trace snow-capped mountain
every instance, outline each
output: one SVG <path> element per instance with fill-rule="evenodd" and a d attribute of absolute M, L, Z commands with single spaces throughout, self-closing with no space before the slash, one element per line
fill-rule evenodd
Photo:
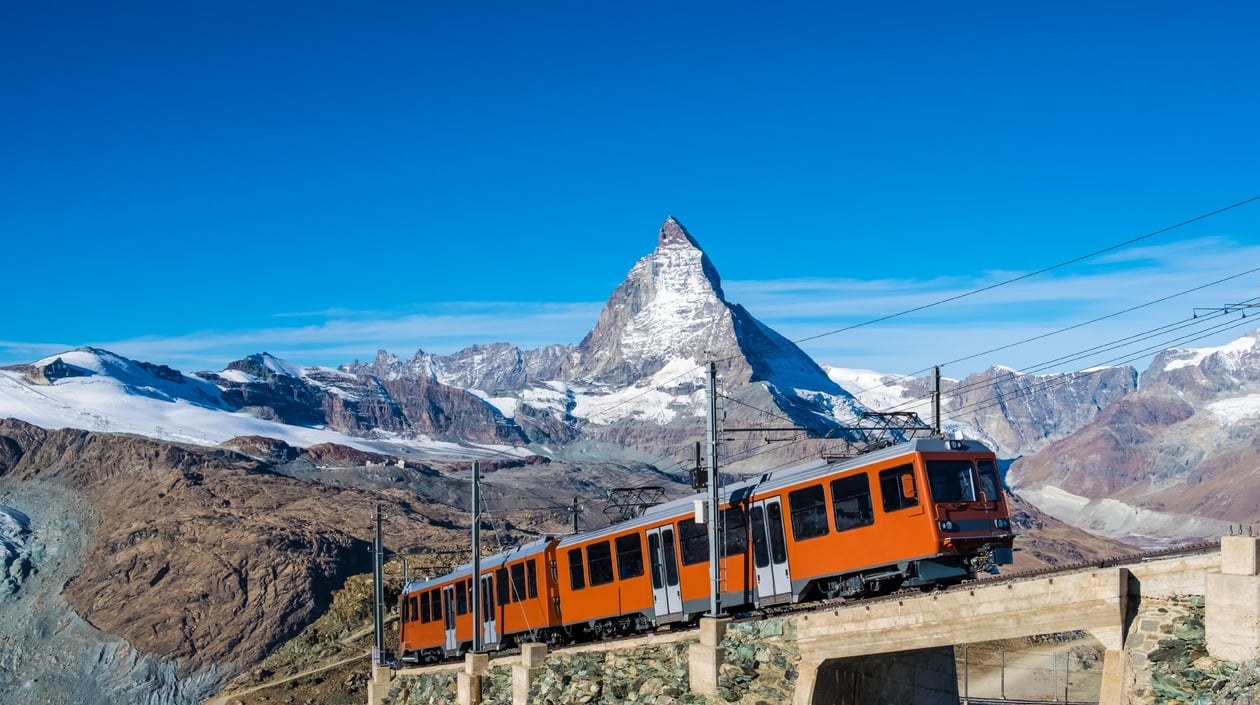
<path fill-rule="evenodd" d="M 406 362 L 381 350 L 373 362 L 344 365 L 341 370 L 382 380 L 431 379 L 473 391 L 529 437 L 530 441 L 554 447 L 582 440 L 636 447 L 650 454 L 671 453 L 699 438 L 704 429 L 706 364 L 716 361 L 728 425 L 764 425 L 772 417 L 778 427 L 790 422 L 821 435 L 852 424 L 863 407 L 794 344 L 754 318 L 742 306 L 726 302 L 717 270 L 693 236 L 672 216 L 659 229 L 656 249 L 638 262 L 610 296 L 595 325 L 577 347 L 557 345 L 526 352 L 505 343 L 472 347 L 446 357 L 419 352 Z"/>
<path fill-rule="evenodd" d="M 1137 371 L 1129 366 L 1096 368 L 1084 371 L 1043 375 L 1027 374 L 1005 367 L 996 366 L 961 380 L 941 378 L 941 426 L 943 432 L 981 440 L 995 449 L 1001 457 L 1011 458 L 1034 453 L 1053 441 L 1071 434 L 1094 419 L 1104 408 L 1137 389 Z M 900 377 L 867 370 L 826 368 L 830 377 L 872 409 L 879 411 L 914 411 L 926 422 L 933 418 L 932 399 L 934 381 L 929 377 Z"/>
<path fill-rule="evenodd" d="M 717 361 L 725 394 L 734 395 L 743 403 L 784 413 L 799 425 L 824 432 L 841 423 L 852 423 L 861 405 L 794 344 L 760 322 L 740 306 L 726 301 L 716 269 L 692 235 L 672 216 L 660 227 L 656 251 L 640 260 L 610 296 L 595 326 L 561 366 L 560 377 L 572 385 L 613 392 L 631 387 L 642 388 L 644 381 L 664 376 L 681 377 L 675 397 L 688 404 L 708 362 Z M 626 420 L 613 409 L 605 409 L 592 421 L 596 423 Z M 737 409 L 727 408 L 725 413 L 743 416 Z"/>
<path fill-rule="evenodd" d="M 1117 536 L 1204 537 L 1227 533 L 1230 524 L 1260 523 L 1260 332 L 1253 332 L 1225 346 L 1197 349 L 1175 349 L 1162 352 L 1139 378 L 1138 390 L 1104 409 L 1095 420 L 1073 434 L 1012 465 L 1008 479 L 1015 490 L 1049 514 L 1101 534 Z"/>
<path fill-rule="evenodd" d="M 185 374 L 167 367 L 134 361 L 100 349 L 83 347 L 31 363 L 0 369 L 0 417 L 15 417 L 46 428 L 70 428 L 135 434 L 174 442 L 214 445 L 238 436 L 264 436 L 302 447 L 331 442 L 373 452 L 468 457 L 511 451 L 507 444 L 467 445 L 417 432 L 392 433 L 365 426 L 358 411 L 392 403 L 375 392 L 375 382 L 327 368 L 303 368 L 263 353 L 232 363 L 224 372 Z M 461 392 L 481 411 L 485 405 L 474 396 Z"/>
<path fill-rule="evenodd" d="M 716 267 L 680 222 L 670 216 L 658 230 L 656 250 L 639 260 L 609 298 L 593 328 L 577 346 L 559 344 L 526 351 L 507 343 L 477 345 L 447 356 L 418 351 L 407 361 L 381 350 L 374 360 L 330 367 L 301 367 L 262 352 L 231 363 L 225 370 L 187 375 L 165 367 L 127 360 L 102 350 L 85 349 L 7 370 L 0 378 L 0 412 L 43 425 L 125 431 L 186 442 L 213 443 L 235 435 L 268 435 L 296 445 L 332 440 L 380 452 L 385 442 L 412 448 L 459 443 L 524 448 L 551 456 L 611 457 L 625 452 L 656 458 L 683 455 L 704 433 L 706 365 L 715 362 L 725 428 L 798 426 L 800 436 L 855 437 L 861 412 L 909 409 L 930 421 L 927 379 L 890 382 L 877 374 L 825 371 L 795 345 L 725 297 Z M 1007 456 L 1028 452 L 1079 427 L 1112 400 L 1132 390 L 1132 372 L 1115 369 L 1074 374 L 1067 383 L 995 369 L 959 382 L 945 382 L 945 429 L 988 440 Z M 726 456 L 756 453 L 765 462 L 762 434 L 728 439 Z M 820 452 L 804 442 L 792 448 L 793 454 Z M 92 392 L 107 393 L 108 401 L 94 398 Z"/>

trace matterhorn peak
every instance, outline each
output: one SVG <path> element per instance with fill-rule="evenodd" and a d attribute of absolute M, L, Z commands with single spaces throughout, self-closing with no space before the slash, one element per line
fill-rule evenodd
<path fill-rule="evenodd" d="M 678 247 L 685 247 L 700 250 L 699 245 L 686 229 L 674 216 L 670 215 L 661 226 L 658 236 L 658 249 Z"/>

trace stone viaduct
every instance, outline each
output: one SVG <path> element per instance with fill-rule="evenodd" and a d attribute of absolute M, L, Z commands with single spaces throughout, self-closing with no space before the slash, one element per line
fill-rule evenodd
<path fill-rule="evenodd" d="M 1130 705 L 1148 667 L 1146 659 L 1159 635 L 1168 631 L 1160 611 L 1143 607 L 1164 598 L 1199 596 L 1203 602 L 1208 651 L 1213 658 L 1239 663 L 1260 657 L 1260 538 L 1232 536 L 1222 538 L 1220 551 L 1014 581 L 980 582 L 963 589 L 855 604 L 776 618 L 770 629 L 704 618 L 699 631 L 657 634 L 632 641 L 547 652 L 543 645 L 526 644 L 519 655 L 491 661 L 486 654 L 470 654 L 464 664 L 395 671 L 375 668 L 369 686 L 369 704 L 422 702 L 408 699 L 411 692 L 446 692 L 462 705 L 483 702 L 658 702 L 650 690 L 672 693 L 666 703 L 686 691 L 719 704 L 740 693 L 733 684 L 759 678 L 755 672 L 777 662 L 782 670 L 767 678 L 755 700 L 794 705 L 836 705 L 872 702 L 959 703 L 953 645 L 1073 631 L 1086 631 L 1105 647 L 1099 705 Z M 561 661 L 603 649 L 595 661 L 583 661 L 580 670 L 588 679 L 572 687 L 589 689 L 558 698 L 555 688 L 545 699 L 540 693 L 547 673 Z M 616 680 L 638 672 L 639 661 L 663 662 L 671 656 L 681 662 L 673 678 L 658 671 L 647 683 L 640 674 L 638 691 Z"/>

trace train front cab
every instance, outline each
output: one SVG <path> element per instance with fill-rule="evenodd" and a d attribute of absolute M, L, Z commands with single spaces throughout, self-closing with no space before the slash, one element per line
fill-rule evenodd
<path fill-rule="evenodd" d="M 453 607 L 453 600 L 444 596 L 456 594 L 456 586 L 466 585 L 465 579 L 455 579 L 450 575 L 442 578 L 408 583 L 404 587 L 400 597 L 399 654 L 400 660 L 405 663 L 428 663 L 440 660 L 452 649 L 456 649 L 458 645 L 454 640 L 453 617 L 449 612 Z"/>
<path fill-rule="evenodd" d="M 555 580 L 554 539 L 547 538 L 485 559 L 480 578 L 482 609 L 481 638 L 485 649 L 498 650 L 523 637 L 555 643 L 560 634 L 558 593 Z M 466 565 L 446 577 L 405 585 L 400 601 L 400 656 L 403 661 L 428 663 L 459 656 L 471 649 L 473 638 L 472 566 Z"/>
<path fill-rule="evenodd" d="M 1002 489 L 995 456 L 977 441 L 944 440 L 945 450 L 940 452 L 923 452 L 920 457 L 923 468 L 926 495 L 930 498 L 934 521 L 932 527 L 940 556 L 934 561 L 925 563 L 920 571 L 962 569 L 969 575 L 985 572 L 997 572 L 998 566 L 1012 563 L 1014 534 L 1011 527 L 1009 505 Z"/>
<path fill-rule="evenodd" d="M 794 481 L 784 487 L 758 491 L 751 506 L 781 500 L 786 527 L 786 567 L 791 577 L 791 593 L 794 601 L 831 597 L 859 597 L 879 594 L 903 587 L 924 587 L 961 581 L 1010 561 L 1013 535 L 1010 531 L 1009 512 L 998 482 L 994 454 L 975 441 L 918 440 L 884 453 L 837 465 L 833 470 Z M 758 553 L 754 536 L 754 564 L 759 580 L 766 560 Z M 772 560 L 777 557 L 772 545 L 767 550 Z"/>

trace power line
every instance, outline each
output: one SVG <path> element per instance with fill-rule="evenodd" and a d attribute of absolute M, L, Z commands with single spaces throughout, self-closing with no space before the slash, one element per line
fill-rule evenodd
<path fill-rule="evenodd" d="M 1154 231 L 1053 265 L 929 303 L 848 326 L 792 341 L 797 344 L 885 321 L 938 306 L 989 291 L 1074 264 L 1183 227 L 1260 200 L 1260 194 L 1215 210 Z"/>

